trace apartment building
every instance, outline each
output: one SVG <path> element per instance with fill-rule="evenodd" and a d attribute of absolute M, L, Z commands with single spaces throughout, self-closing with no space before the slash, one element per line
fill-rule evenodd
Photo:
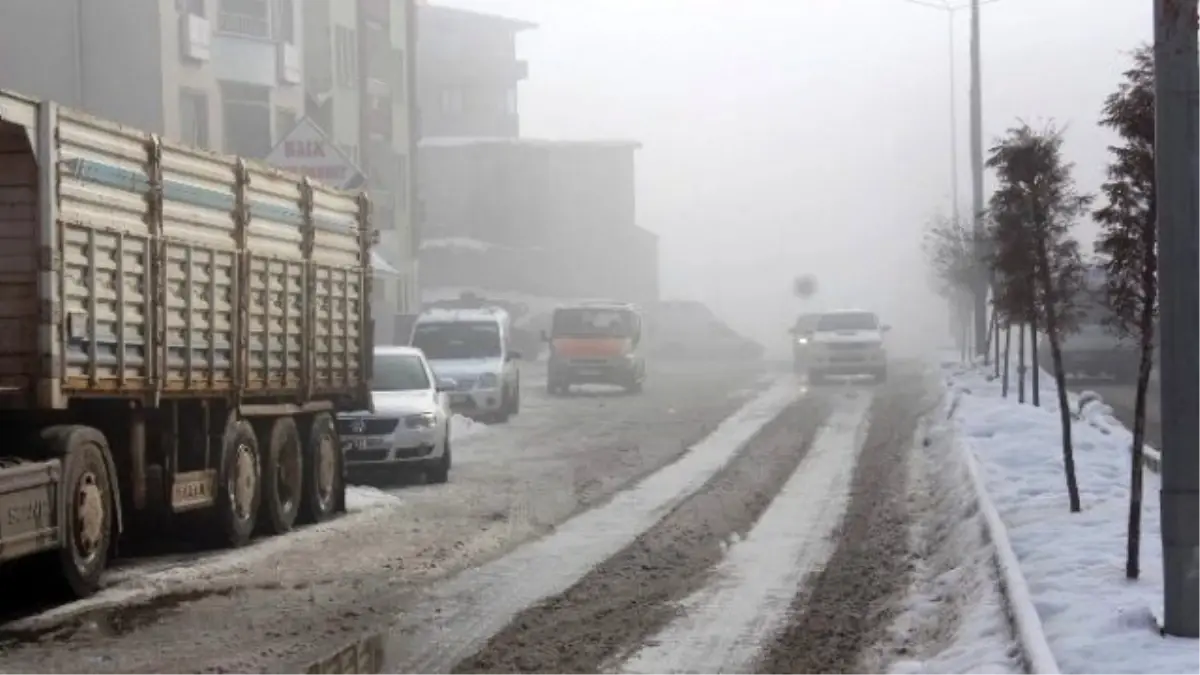
<path fill-rule="evenodd" d="M 376 337 L 382 341 L 400 340 L 389 317 L 410 313 L 417 304 L 414 210 L 416 100 L 414 96 L 415 63 L 411 53 L 416 27 L 412 0 L 306 0 L 304 18 L 306 115 L 361 173 L 373 204 L 373 222 L 380 235 L 376 252 L 395 273 L 377 279 L 375 303 Z"/>
<path fill-rule="evenodd" d="M 0 4 L 0 86 L 87 110 L 92 113 L 202 147 L 264 158 L 273 143 L 303 111 L 300 2 L 293 0 L 153 0 L 110 2 L 83 0 L 7 0 Z"/>
<path fill-rule="evenodd" d="M 547 296 L 605 296 L 646 302 L 658 298 L 658 236 L 636 224 L 635 154 L 640 144 L 630 141 L 550 141 L 526 138 L 424 138 L 421 142 L 421 192 L 425 205 L 426 223 L 421 252 L 424 285 L 508 290 Z"/>
<path fill-rule="evenodd" d="M 521 32 L 537 28 L 534 23 L 422 2 L 418 7 L 420 34 L 418 43 L 420 68 L 419 89 L 422 137 L 518 137 L 520 132 L 518 84 L 528 77 L 528 63 L 516 57 L 516 38 Z"/>

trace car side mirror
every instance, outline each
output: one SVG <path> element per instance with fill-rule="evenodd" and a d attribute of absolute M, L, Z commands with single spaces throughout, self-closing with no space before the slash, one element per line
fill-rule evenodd
<path fill-rule="evenodd" d="M 458 388 L 457 382 L 455 380 L 448 378 L 438 378 L 436 385 L 436 392 L 443 393 L 454 390 Z"/>

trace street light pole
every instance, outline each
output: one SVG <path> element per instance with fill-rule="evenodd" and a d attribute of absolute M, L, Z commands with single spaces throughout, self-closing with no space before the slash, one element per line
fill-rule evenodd
<path fill-rule="evenodd" d="M 980 28 L 980 0 L 971 0 L 970 8 L 971 20 L 970 52 L 971 68 L 970 117 L 972 180 L 972 198 L 974 245 L 977 268 L 977 276 L 974 297 L 974 321 L 976 356 L 987 355 L 987 295 L 989 283 L 984 259 L 983 240 L 983 163 L 981 101 Z"/>
<path fill-rule="evenodd" d="M 956 225 L 959 220 L 960 206 L 959 197 L 958 138 L 957 106 L 955 25 L 956 9 L 951 7 L 946 13 L 948 20 L 948 53 L 949 75 L 949 108 L 950 130 L 951 211 L 952 220 Z"/>
<path fill-rule="evenodd" d="M 1155 43 L 1154 48 L 1155 92 L 1155 165 L 1158 213 L 1161 350 L 1162 451 L 1160 504 L 1164 579 L 1164 633 L 1189 638 L 1198 637 L 1198 572 L 1198 509 L 1200 464 L 1198 423 L 1200 359 L 1197 351 L 1200 293 L 1196 269 L 1200 263 L 1200 208 L 1197 191 L 1200 180 L 1198 164 L 1198 89 L 1197 0 L 1154 0 Z"/>

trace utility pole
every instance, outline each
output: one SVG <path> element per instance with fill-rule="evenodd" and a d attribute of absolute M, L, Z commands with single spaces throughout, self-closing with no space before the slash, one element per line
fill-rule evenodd
<path fill-rule="evenodd" d="M 983 194 L 983 162 L 981 100 L 980 29 L 980 0 L 970 0 L 970 51 L 971 73 L 970 96 L 970 128 L 971 140 L 973 232 L 975 236 L 974 247 L 977 270 L 974 292 L 974 330 L 975 356 L 987 356 L 987 304 L 988 276 L 984 259 Z"/>
<path fill-rule="evenodd" d="M 1200 568 L 1198 561 L 1198 486 L 1200 439 L 1197 420 L 1200 361 L 1198 357 L 1200 285 L 1196 274 L 1200 260 L 1200 223 L 1198 150 L 1200 121 L 1198 109 L 1197 0 L 1154 0 L 1155 125 L 1156 145 L 1155 162 L 1158 210 L 1161 353 L 1162 456 L 1160 501 L 1164 575 L 1164 632 L 1174 636 L 1198 638 L 1198 576 Z"/>

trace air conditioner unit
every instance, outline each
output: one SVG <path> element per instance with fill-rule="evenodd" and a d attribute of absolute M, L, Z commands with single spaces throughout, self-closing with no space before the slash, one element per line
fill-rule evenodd
<path fill-rule="evenodd" d="M 206 18 L 185 12 L 181 18 L 180 39 L 182 54 L 185 58 L 197 61 L 209 61 L 211 57 L 211 38 L 212 32 L 210 23 Z"/>
<path fill-rule="evenodd" d="M 278 80 L 285 84 L 300 84 L 302 80 L 302 71 L 299 51 L 294 44 L 286 42 L 279 42 L 278 47 L 277 58 Z"/>

